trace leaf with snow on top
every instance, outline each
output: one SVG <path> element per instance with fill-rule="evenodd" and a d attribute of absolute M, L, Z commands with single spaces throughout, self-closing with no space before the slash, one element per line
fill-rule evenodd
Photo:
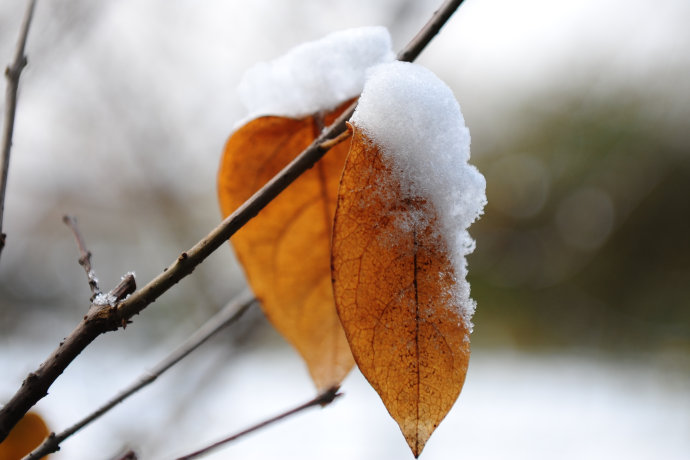
<path fill-rule="evenodd" d="M 419 455 L 429 437 L 453 405 L 463 386 L 470 354 L 469 337 L 475 304 L 469 296 L 465 257 L 475 246 L 466 228 L 481 215 L 485 201 L 485 178 L 468 162 L 470 137 L 458 105 L 450 89 L 429 71 L 414 64 L 396 62 L 377 66 L 371 69 L 351 125 L 353 139 L 339 188 L 332 244 L 332 277 L 337 310 L 355 359 L 361 371 L 379 394 L 391 415 L 397 422 L 415 456 Z"/>

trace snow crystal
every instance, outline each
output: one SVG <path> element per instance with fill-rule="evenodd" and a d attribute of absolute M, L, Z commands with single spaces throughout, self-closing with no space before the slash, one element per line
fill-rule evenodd
<path fill-rule="evenodd" d="M 283 56 L 270 62 L 262 62 L 249 69 L 243 77 L 238 87 L 239 97 L 249 112 L 248 118 L 252 119 L 262 115 L 272 115 L 298 117 L 333 108 L 348 99 L 357 96 L 362 91 L 366 69 L 377 64 L 392 61 L 395 57 L 391 47 L 391 39 L 386 27 L 365 27 L 336 32 L 316 41 L 303 44 L 293 49 Z"/>
<path fill-rule="evenodd" d="M 87 278 L 88 278 L 90 284 L 95 284 L 96 286 L 99 284 L 99 280 L 93 270 L 89 270 L 87 274 Z"/>
<path fill-rule="evenodd" d="M 94 298 L 93 303 L 94 305 L 115 307 L 118 303 L 118 299 L 112 292 L 105 293 L 98 293 Z M 121 276 L 121 281 L 125 280 L 128 276 L 135 277 L 135 271 L 128 271 L 125 275 Z"/>
<path fill-rule="evenodd" d="M 117 298 L 110 293 L 104 294 L 100 293 L 96 295 L 93 301 L 93 305 L 104 306 L 108 306 L 112 307 L 116 306 L 117 302 Z"/>
<path fill-rule="evenodd" d="M 384 157 L 390 161 L 400 180 L 411 196 L 427 198 L 432 203 L 439 217 L 441 235 L 447 246 L 458 282 L 452 293 L 466 325 L 471 329 L 471 318 L 476 304 L 470 297 L 469 284 L 466 280 L 467 266 L 465 256 L 474 250 L 475 244 L 466 229 L 482 214 L 486 201 L 484 176 L 473 166 L 467 163 L 470 157 L 470 135 L 459 106 L 450 88 L 428 70 L 418 65 L 401 62 L 379 64 L 369 70 L 362 95 L 352 120 L 353 124 L 379 146 Z"/>

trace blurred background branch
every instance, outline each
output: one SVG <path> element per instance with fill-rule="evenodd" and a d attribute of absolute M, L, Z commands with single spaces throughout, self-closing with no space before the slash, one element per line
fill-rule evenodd
<path fill-rule="evenodd" d="M 35 0 L 29 0 L 27 3 L 27 9 L 21 27 L 13 61 L 6 69 L 5 74 L 7 81 L 5 112 L 2 135 L 2 151 L 0 171 L 0 256 L 5 245 L 6 239 L 6 235 L 3 231 L 3 226 L 5 199 L 9 168 L 10 157 L 16 110 L 19 81 L 22 71 L 28 62 L 24 52 L 35 5 Z"/>
<path fill-rule="evenodd" d="M 78 227 L 77 221 L 75 217 L 67 215 L 63 216 L 63 221 L 73 233 L 80 256 L 78 260 L 80 265 L 84 268 L 89 286 L 92 294 L 90 299 L 91 303 L 97 295 L 101 294 L 98 279 L 91 265 L 91 260 L 92 254 L 88 249 L 82 234 Z"/>
<path fill-rule="evenodd" d="M 176 460 L 189 460 L 201 457 L 229 443 L 260 429 L 295 415 L 307 409 L 317 406 L 325 407 L 329 405 L 337 398 L 343 396 L 338 391 L 340 387 L 334 387 L 326 390 L 319 394 L 314 398 L 294 408 L 256 424 L 235 434 L 229 436 L 191 453 L 178 458 Z"/>

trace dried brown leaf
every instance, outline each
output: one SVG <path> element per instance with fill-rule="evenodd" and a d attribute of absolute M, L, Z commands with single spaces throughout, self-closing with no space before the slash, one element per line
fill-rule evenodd
<path fill-rule="evenodd" d="M 381 397 L 390 414 L 397 422 L 415 456 L 419 455 L 429 437 L 453 405 L 464 383 L 470 352 L 468 330 L 452 299 L 452 291 L 455 273 L 437 226 L 437 217 L 432 204 L 422 198 L 407 195 L 390 166 L 382 156 L 378 147 L 355 128 L 340 187 L 333 234 L 332 269 L 336 305 L 355 359 L 361 371 Z"/>
<path fill-rule="evenodd" d="M 301 354 L 318 389 L 323 390 L 340 383 L 353 366 L 354 362 L 334 307 L 330 268 L 330 242 L 338 185 L 348 148 L 347 142 L 336 146 L 311 169 L 307 171 L 230 239 L 255 294 L 261 301 L 264 312 L 275 327 Z M 262 117 L 249 122 L 233 134 L 227 143 L 218 176 L 218 191 L 221 210 L 224 217 L 231 213 L 293 159 L 319 135 L 323 126 L 330 124 L 352 101 L 348 101 L 332 113 L 296 119 L 280 117 Z"/>

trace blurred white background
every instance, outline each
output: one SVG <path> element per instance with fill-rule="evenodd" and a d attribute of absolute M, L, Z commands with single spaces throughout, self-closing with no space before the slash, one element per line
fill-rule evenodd
<path fill-rule="evenodd" d="M 690 86 L 690 4 L 686 0 L 622 1 L 468 0 L 419 59 L 454 89 L 473 137 L 473 160 L 487 177 L 489 205 L 484 220 L 471 229 L 479 244 L 469 263 L 478 308 L 471 365 L 461 398 L 427 445 L 422 458 L 639 459 L 683 459 L 690 450 L 690 365 L 688 209 Z M 60 219 L 64 213 L 76 214 L 104 289 L 112 287 L 126 271 L 134 270 L 141 286 L 219 223 L 214 176 L 225 140 L 244 113 L 234 90 L 244 70 L 258 61 L 275 58 L 293 46 L 351 26 L 384 25 L 390 29 L 396 50 L 402 48 L 437 8 L 438 0 L 395 0 L 336 2 L 309 0 L 205 1 L 122 0 L 109 2 L 51 0 L 38 3 L 27 46 L 29 64 L 22 76 L 5 211 L 7 245 L 0 260 L 0 401 L 7 399 L 79 320 L 88 306 L 89 291 L 71 235 Z M 55 459 L 111 458 L 127 446 L 146 459 L 161 459 L 184 453 L 312 397 L 313 389 L 301 362 L 256 310 L 149 388 L 63 444 Z M 155 362 L 231 298 L 245 284 L 230 248 L 218 251 L 191 276 L 144 311 L 128 329 L 102 337 L 70 366 L 37 408 L 56 432 L 75 422 Z M 342 385 L 346 396 L 325 410 L 314 410 L 231 445 L 208 458 L 411 458 L 407 446 L 373 390 L 356 371 Z M 0 1 L 0 61 L 10 63 L 26 3 L 4 0 Z"/>

